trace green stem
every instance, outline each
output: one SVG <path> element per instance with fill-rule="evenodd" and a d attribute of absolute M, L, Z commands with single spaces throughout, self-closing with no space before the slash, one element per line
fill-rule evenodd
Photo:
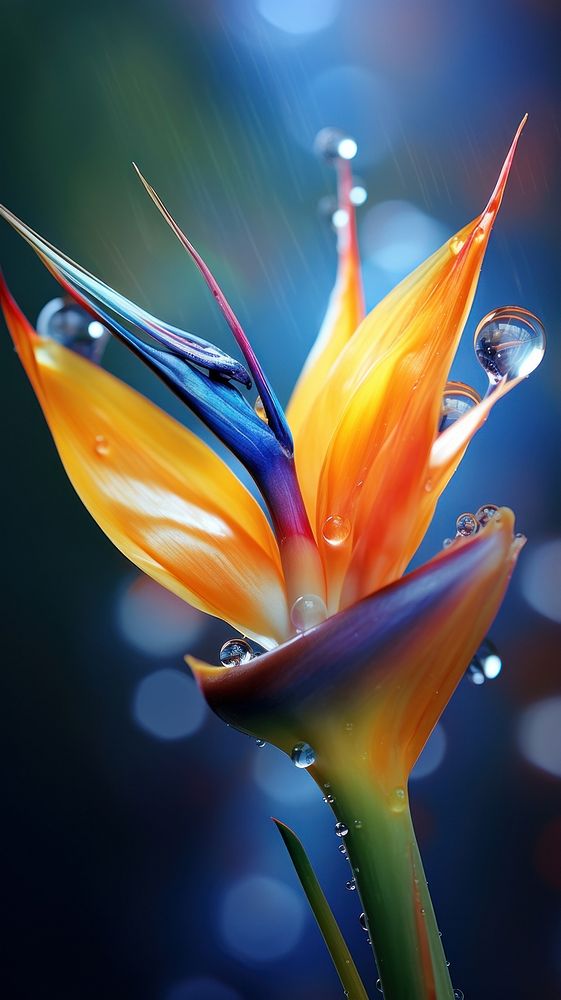
<path fill-rule="evenodd" d="M 344 840 L 362 902 L 374 951 L 385 1000 L 453 1000 L 453 989 L 411 819 L 405 787 L 394 787 L 391 792 L 374 784 L 367 774 L 351 770 L 345 774 L 331 775 L 330 790 L 335 798 L 334 807 L 337 817 L 349 830 Z"/>

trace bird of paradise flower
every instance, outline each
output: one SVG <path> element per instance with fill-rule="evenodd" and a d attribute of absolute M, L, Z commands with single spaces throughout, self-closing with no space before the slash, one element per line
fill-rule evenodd
<path fill-rule="evenodd" d="M 230 623 L 242 636 L 225 644 L 219 668 L 186 658 L 209 704 L 229 724 L 276 745 L 309 770 L 333 808 L 364 909 L 360 919 L 372 940 L 384 995 L 391 1000 L 440 1000 L 462 995 L 452 987 L 410 817 L 407 786 L 410 771 L 499 608 L 524 537 L 513 534 L 513 513 L 490 505 L 463 521 L 457 539 L 418 570 L 402 576 L 428 528 L 438 499 L 492 407 L 539 363 L 540 349 L 524 364 L 510 365 L 489 349 L 492 390 L 482 400 L 466 389 L 471 406 L 442 423 L 442 402 L 451 365 L 472 302 L 483 259 L 524 122 L 519 127 L 487 206 L 365 316 L 350 164 L 334 132 L 324 148 L 338 170 L 338 273 L 325 321 L 284 413 L 244 331 L 211 272 L 149 184 L 140 176 L 149 194 L 204 277 L 241 350 L 245 365 L 203 340 L 156 319 L 64 256 L 6 209 L 0 213 L 26 239 L 69 296 L 149 366 L 191 408 L 245 466 L 258 486 L 269 516 L 229 468 L 205 443 L 82 353 L 32 329 L 1 279 L 0 300 L 16 349 L 43 410 L 69 478 L 86 507 L 116 546 L 146 573 L 191 604 Z M 349 997 L 366 998 L 366 992 L 300 843 L 290 829 L 278 824 Z M 254 382 L 259 395 L 254 405 L 244 393 Z"/>

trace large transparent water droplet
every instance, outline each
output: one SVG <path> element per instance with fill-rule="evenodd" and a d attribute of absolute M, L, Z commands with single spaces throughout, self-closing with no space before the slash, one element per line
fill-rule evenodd
<path fill-rule="evenodd" d="M 367 918 L 364 912 L 362 912 L 359 917 L 360 926 L 361 926 L 363 930 L 367 932 L 368 930 Z"/>
<path fill-rule="evenodd" d="M 494 643 L 487 637 L 480 646 L 469 665 L 467 671 L 467 676 L 474 684 L 479 685 L 483 684 L 487 680 L 495 679 L 501 671 L 502 667 L 502 660 Z"/>
<path fill-rule="evenodd" d="M 358 148 L 356 141 L 340 129 L 333 127 L 326 127 L 317 134 L 314 141 L 314 153 L 329 162 L 339 159 L 352 160 L 356 155 Z"/>
<path fill-rule="evenodd" d="M 254 656 L 253 650 L 249 642 L 242 638 L 235 638 L 226 641 L 221 648 L 219 656 L 222 665 L 230 667 L 237 666 L 249 662 Z"/>
<path fill-rule="evenodd" d="M 475 515 L 469 512 L 466 512 L 459 515 L 456 521 L 456 531 L 458 536 L 464 537 L 468 537 L 476 533 L 479 529 L 479 523 Z"/>
<path fill-rule="evenodd" d="M 475 389 L 464 383 L 455 381 L 449 381 L 446 385 L 443 393 L 442 412 L 439 427 L 439 432 L 442 432 L 454 423 L 474 406 L 481 401 L 481 398 Z"/>
<path fill-rule="evenodd" d="M 306 594 L 298 598 L 293 604 L 290 615 L 292 623 L 297 631 L 301 632 L 311 628 L 319 624 L 325 620 L 327 616 L 327 610 L 324 600 L 317 595 L 313 594 Z"/>
<path fill-rule="evenodd" d="M 351 527 L 350 520 L 338 514 L 334 514 L 327 518 L 323 525 L 322 532 L 324 538 L 331 546 L 337 546 L 346 541 L 349 536 Z"/>
<path fill-rule="evenodd" d="M 296 767 L 303 769 L 308 768 L 314 764 L 315 760 L 315 752 L 309 744 L 305 742 L 301 742 L 294 747 L 291 754 L 291 758 Z"/>
<path fill-rule="evenodd" d="M 505 377 L 509 380 L 522 376 L 527 376 L 538 367 L 545 353 L 546 341 L 545 329 L 539 318 L 524 308 L 516 306 L 506 306 L 493 311 L 483 318 L 476 329 L 474 337 L 474 347 L 477 358 L 488 376 L 492 388 Z"/>
<path fill-rule="evenodd" d="M 349 831 L 347 826 L 342 822 L 337 822 L 335 826 L 335 832 L 338 837 L 346 837 Z"/>
<path fill-rule="evenodd" d="M 96 363 L 100 362 L 104 350 L 110 338 L 110 333 L 106 328 L 70 298 L 57 297 L 45 305 L 37 317 L 36 329 L 40 336 L 54 340 L 68 348 Z"/>

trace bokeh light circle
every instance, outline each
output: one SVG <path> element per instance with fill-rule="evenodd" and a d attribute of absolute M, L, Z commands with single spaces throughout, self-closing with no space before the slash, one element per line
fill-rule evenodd
<path fill-rule="evenodd" d="M 227 951 L 239 959 L 251 965 L 276 961 L 290 953 L 297 944 L 303 931 L 305 920 L 304 904 L 295 891 L 276 879 L 267 876 L 251 875 L 239 880 L 226 891 L 220 907 L 219 921 L 222 940 Z"/>
<path fill-rule="evenodd" d="M 119 598 L 117 608 L 117 618 L 120 629 L 127 642 L 140 651 L 151 657 L 157 656 L 162 657 L 180 655 L 187 651 L 200 636 L 206 627 L 208 619 L 203 613 L 191 607 L 179 598 L 148 577 L 142 575 L 135 578 L 122 592 Z"/>
<path fill-rule="evenodd" d="M 317 787 L 311 777 L 295 767 L 288 757 L 275 747 L 267 746 L 256 755 L 253 764 L 253 777 L 256 784 L 262 792 L 275 801 L 287 804 L 299 804 L 312 803 L 320 799 Z"/>
<path fill-rule="evenodd" d="M 443 728 L 441 724 L 437 723 L 411 773 L 411 780 L 421 779 L 427 777 L 436 771 L 444 759 L 446 751 L 446 736 Z"/>
<path fill-rule="evenodd" d="M 552 775 L 561 779 L 561 695 L 544 699 L 529 706 L 523 713 L 519 723 L 518 732 L 518 740 L 520 749 L 525 758 L 531 763 Z"/>
<path fill-rule="evenodd" d="M 287 33 L 297 35 L 311 34 L 322 30 L 332 25 L 340 11 L 341 0 L 257 0 L 257 10 L 266 21 L 275 27 Z"/>
<path fill-rule="evenodd" d="M 137 686 L 133 704 L 133 716 L 138 725 L 153 736 L 163 740 L 181 739 L 194 734 L 202 725 L 207 712 L 206 704 L 197 686 L 192 679 L 174 669 L 164 668 L 145 677 Z"/>
<path fill-rule="evenodd" d="M 521 577 L 521 588 L 526 599 L 533 609 L 542 615 L 556 622 L 561 624 L 561 539 L 553 539 L 533 548 L 524 560 Z"/>
<path fill-rule="evenodd" d="M 362 241 L 365 257 L 382 270 L 398 279 L 406 275 L 439 247 L 446 239 L 446 230 L 439 222 L 410 202 L 399 200 L 390 200 L 376 204 L 368 210 L 362 225 Z"/>

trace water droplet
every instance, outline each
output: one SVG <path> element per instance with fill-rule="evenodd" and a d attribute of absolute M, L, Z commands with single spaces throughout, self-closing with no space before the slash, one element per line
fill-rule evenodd
<path fill-rule="evenodd" d="M 425 492 L 431 492 L 433 488 L 433 484 L 431 479 L 430 478 L 426 480 L 424 487 Z"/>
<path fill-rule="evenodd" d="M 362 827 L 362 821 L 359 819 L 355 819 L 353 824 L 356 830 L 357 829 L 361 829 Z"/>
<path fill-rule="evenodd" d="M 255 401 L 254 406 L 254 410 L 256 414 L 263 422 L 267 423 L 267 417 L 263 403 L 261 397 L 258 395 Z"/>
<path fill-rule="evenodd" d="M 443 541 L 443 548 L 447 548 L 451 546 L 453 543 L 453 539 L 451 538 L 445 538 Z"/>
<path fill-rule="evenodd" d="M 89 313 L 70 298 L 58 297 L 45 304 L 37 319 L 36 328 L 40 336 L 54 340 L 66 347 L 96 363 L 100 362 L 104 350 L 110 338 L 110 333 L 101 323 L 94 319 Z"/>
<path fill-rule="evenodd" d="M 348 160 L 353 159 L 356 155 L 358 148 L 356 141 L 341 130 L 334 127 L 325 127 L 316 136 L 314 142 L 314 153 L 329 162 L 333 162 L 339 158 Z"/>
<path fill-rule="evenodd" d="M 328 794 L 325 798 L 326 803 L 331 804 L 335 803 L 335 798 L 332 794 Z"/>
<path fill-rule="evenodd" d="M 495 679 L 501 671 L 502 667 L 502 661 L 495 644 L 487 637 L 480 646 L 469 665 L 466 673 L 471 682 L 477 685 L 481 685 L 487 680 Z"/>
<path fill-rule="evenodd" d="M 376 986 L 377 990 L 381 993 L 383 993 L 382 984 L 380 977 L 376 982 Z"/>
<path fill-rule="evenodd" d="M 248 662 L 253 658 L 254 654 L 251 646 L 245 639 L 239 638 L 235 638 L 226 641 L 221 648 L 219 656 L 221 664 L 228 667 L 238 666 Z"/>
<path fill-rule="evenodd" d="M 366 916 L 364 912 L 362 912 L 359 917 L 360 926 L 361 926 L 363 930 L 367 932 L 368 930 L 368 926 Z"/>
<path fill-rule="evenodd" d="M 463 248 L 465 241 L 455 235 L 450 241 L 449 248 L 453 256 L 457 256 Z"/>
<path fill-rule="evenodd" d="M 109 454 L 110 450 L 109 444 L 107 440 L 104 435 L 98 434 L 100 435 L 96 435 L 94 442 L 94 449 L 96 453 L 101 456 L 105 456 Z"/>
<path fill-rule="evenodd" d="M 339 852 L 344 855 L 346 856 L 347 854 L 346 848 L 344 844 L 340 844 L 338 848 Z"/>
<path fill-rule="evenodd" d="M 487 504 L 480 507 L 476 512 L 475 516 L 480 526 L 485 526 L 491 518 L 495 517 L 499 509 L 497 505 L 491 504 Z"/>
<path fill-rule="evenodd" d="M 305 769 L 313 765 L 315 761 L 315 753 L 312 747 L 307 742 L 301 742 L 294 747 L 291 754 L 291 758 L 296 767 L 303 769 Z"/>
<path fill-rule="evenodd" d="M 351 527 L 350 520 L 340 515 L 336 514 L 327 518 L 323 525 L 322 532 L 324 538 L 331 546 L 337 546 L 346 541 L 349 536 Z"/>
<path fill-rule="evenodd" d="M 526 377 L 538 367 L 545 353 L 546 339 L 544 326 L 536 316 L 524 308 L 516 306 L 509 306 L 496 309 L 483 318 L 476 328 L 474 339 L 474 347 L 477 358 L 488 376 L 492 388 L 505 377 L 509 380 L 522 376 Z"/>
<path fill-rule="evenodd" d="M 327 616 L 327 609 L 324 601 L 318 595 L 312 594 L 306 594 L 298 598 L 293 604 L 290 615 L 292 623 L 297 631 L 301 632 L 311 628 L 319 624 L 325 620 Z"/>
<path fill-rule="evenodd" d="M 346 882 L 346 887 L 349 891 L 353 891 L 356 890 L 356 882 L 354 878 L 352 878 Z"/>
<path fill-rule="evenodd" d="M 260 748 L 264 748 L 266 745 L 266 741 L 265 741 L 261 739 L 257 739 L 256 742 L 257 747 Z"/>
<path fill-rule="evenodd" d="M 456 521 L 456 527 L 457 535 L 464 537 L 468 537 L 476 533 L 479 529 L 479 523 L 475 516 L 472 513 L 466 512 L 459 515 Z"/>
<path fill-rule="evenodd" d="M 449 381 L 446 385 L 443 393 L 442 406 L 442 411 L 439 426 L 439 432 L 444 431 L 472 408 L 480 402 L 481 398 L 475 389 L 464 383 L 455 381 Z"/>
<path fill-rule="evenodd" d="M 398 813 L 404 810 L 406 803 L 406 794 L 405 789 L 401 787 L 397 787 L 392 791 L 390 802 L 390 807 L 392 811 Z"/>
<path fill-rule="evenodd" d="M 354 727 L 352 722 L 346 722 L 344 727 L 346 733 L 352 733 Z"/>
<path fill-rule="evenodd" d="M 337 822 L 335 826 L 335 832 L 338 837 L 345 837 L 348 833 L 348 827 L 342 822 Z"/>
<path fill-rule="evenodd" d="M 453 994 L 454 1000 L 464 1000 L 464 994 L 462 990 L 457 988 L 455 988 L 453 992 Z"/>

